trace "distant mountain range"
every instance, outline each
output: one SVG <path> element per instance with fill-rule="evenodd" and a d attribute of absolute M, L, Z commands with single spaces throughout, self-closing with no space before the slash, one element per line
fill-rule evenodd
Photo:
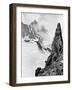
<path fill-rule="evenodd" d="M 46 49 L 42 47 L 42 44 L 43 40 L 41 35 L 40 37 L 40 32 L 46 33 L 46 30 L 43 25 L 39 31 L 39 28 L 37 28 L 38 24 L 38 23 L 35 19 L 34 21 L 30 23 L 30 25 L 25 24 L 21 23 L 21 35 L 25 42 L 29 42 L 32 41 L 36 42 L 40 50 L 44 50 L 42 49 L 46 50 L 48 49 Z M 49 52 L 50 50 L 48 48 Z"/>
<path fill-rule="evenodd" d="M 32 23 L 29 25 L 21 23 L 21 32 L 22 38 L 25 38 L 26 37 L 30 39 L 36 39 L 37 37 L 35 36 L 37 36 L 35 31 L 33 27 L 33 25 L 37 24 L 36 21 L 32 21 L 34 22 L 30 22 Z"/>
<path fill-rule="evenodd" d="M 46 33 L 47 31 L 44 26 L 39 26 L 39 23 L 35 20 L 33 21 L 28 25 L 23 23 L 21 23 L 21 30 L 22 38 L 25 38 L 27 35 L 27 39 L 29 36 L 29 39 L 38 39 L 36 38 L 41 39 L 43 38 L 39 35 L 42 33 Z"/>

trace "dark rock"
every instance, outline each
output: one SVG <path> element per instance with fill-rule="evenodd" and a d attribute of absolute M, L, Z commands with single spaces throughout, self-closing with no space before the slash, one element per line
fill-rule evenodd
<path fill-rule="evenodd" d="M 41 68 L 39 67 L 38 67 L 35 73 L 35 77 L 36 75 L 37 77 L 40 72 Z"/>
<path fill-rule="evenodd" d="M 61 29 L 60 23 L 58 23 L 57 26 L 54 39 L 52 45 L 52 53 L 56 53 L 58 55 L 62 53 L 63 53 L 63 42 Z"/>
<path fill-rule="evenodd" d="M 37 68 L 36 70 L 36 72 L 37 74 L 35 75 L 40 76 L 45 76 L 58 75 L 63 75 L 63 63 L 61 62 L 63 59 L 63 41 L 62 37 L 61 26 L 59 22 L 57 25 L 57 26 L 54 38 L 54 40 L 53 40 L 51 48 L 52 48 L 50 56 L 49 56 L 45 62 L 45 67 L 43 69 L 39 68 L 41 69 Z M 43 72 L 39 72 L 42 70 L 43 70 Z M 38 73 L 37 71 L 38 69 Z"/>

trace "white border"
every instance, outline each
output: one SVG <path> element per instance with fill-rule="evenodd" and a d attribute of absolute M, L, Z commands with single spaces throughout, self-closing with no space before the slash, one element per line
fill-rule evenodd
<path fill-rule="evenodd" d="M 16 59 L 17 57 L 16 62 L 17 62 L 16 69 L 16 83 L 25 83 L 40 82 L 44 82 L 59 81 L 64 81 L 68 80 L 68 11 L 67 10 L 57 9 L 45 9 L 41 8 L 43 9 L 39 8 L 33 8 L 21 7 L 17 7 L 16 10 L 16 16 L 17 20 L 16 18 L 17 22 L 16 20 L 17 24 L 17 30 L 15 31 L 17 31 L 16 35 L 17 33 L 16 37 L 17 35 L 16 39 L 17 43 L 16 48 L 17 52 L 16 50 L 16 57 L 17 55 Z M 35 13 L 33 12 L 38 13 L 46 13 L 59 14 L 63 14 L 64 16 L 64 27 L 63 34 L 64 42 L 63 40 L 64 44 L 63 42 L 64 47 L 63 45 L 64 49 L 63 47 L 64 51 L 63 53 L 64 55 L 64 61 L 63 59 L 64 65 L 64 75 L 62 76 L 53 76 L 39 77 L 22 78 L 21 75 L 21 12 L 31 12 Z"/>

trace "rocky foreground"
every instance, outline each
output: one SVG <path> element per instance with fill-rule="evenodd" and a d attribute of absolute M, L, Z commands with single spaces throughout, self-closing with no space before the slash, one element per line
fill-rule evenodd
<path fill-rule="evenodd" d="M 60 22 L 59 24 L 58 22 L 55 34 L 54 39 L 51 46 L 51 54 L 50 55 L 45 62 L 45 67 L 44 68 L 38 67 L 35 72 L 35 76 L 50 76 L 54 75 L 52 76 L 57 75 L 63 75 L 63 40 L 62 35 Z"/>

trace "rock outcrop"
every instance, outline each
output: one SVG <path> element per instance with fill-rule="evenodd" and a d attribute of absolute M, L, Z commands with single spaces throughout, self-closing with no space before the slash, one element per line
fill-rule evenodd
<path fill-rule="evenodd" d="M 58 75 L 63 75 L 63 40 L 62 35 L 60 22 L 59 24 L 58 22 L 55 34 L 51 47 L 52 51 L 51 49 L 51 54 L 50 55 L 45 62 L 45 67 L 44 68 L 38 67 L 35 72 L 35 76 L 45 76 Z"/>

